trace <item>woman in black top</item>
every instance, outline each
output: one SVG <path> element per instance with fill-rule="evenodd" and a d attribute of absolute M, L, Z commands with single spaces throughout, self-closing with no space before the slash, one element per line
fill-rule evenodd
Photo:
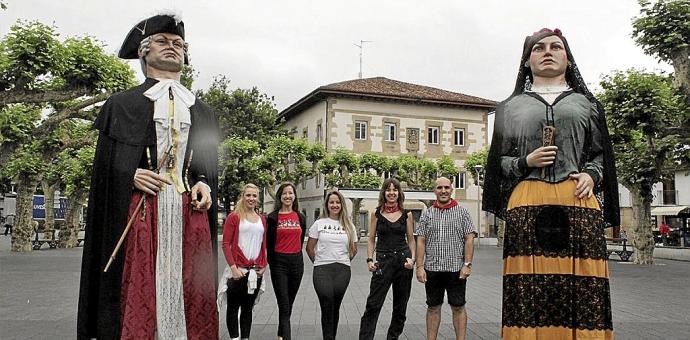
<path fill-rule="evenodd" d="M 373 273 L 366 305 L 366 309 L 361 319 L 359 338 L 369 340 L 374 339 L 377 320 L 386 296 L 391 285 L 393 286 L 393 307 L 392 316 L 386 339 L 397 339 L 403 330 L 406 317 L 406 309 L 410 294 L 415 254 L 415 245 L 413 235 L 413 227 L 414 221 L 412 213 L 403 209 L 404 194 L 397 179 L 390 178 L 385 180 L 380 191 L 378 206 L 372 215 L 368 230 L 367 264 L 369 271 Z M 373 258 L 374 248 L 376 252 L 376 262 Z"/>
<path fill-rule="evenodd" d="M 298 204 L 295 186 L 291 183 L 282 183 L 276 193 L 276 200 L 274 210 L 267 217 L 267 250 L 268 260 L 271 270 L 271 279 L 279 310 L 278 339 L 291 340 L 291 329 L 290 320 L 293 304 L 299 288 L 304 272 L 304 267 L 302 251 L 302 246 L 306 230 L 306 220 L 304 215 L 299 212 Z"/>

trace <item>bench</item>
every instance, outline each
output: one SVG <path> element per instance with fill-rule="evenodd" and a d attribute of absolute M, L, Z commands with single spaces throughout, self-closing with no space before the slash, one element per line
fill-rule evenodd
<path fill-rule="evenodd" d="M 627 239 L 621 238 L 606 238 L 607 244 L 606 256 L 608 260 L 612 254 L 617 255 L 621 261 L 628 262 L 633 253 L 633 250 L 627 250 Z M 622 249 L 617 248 L 609 248 L 609 244 L 610 245 L 620 246 L 622 243 Z"/>
<path fill-rule="evenodd" d="M 48 235 L 41 230 L 34 228 L 34 239 L 32 242 L 32 246 L 33 250 L 38 250 L 46 243 L 49 245 L 50 249 L 55 249 L 59 243 L 58 234 L 59 230 L 55 229 L 52 232 L 53 236 L 51 240 Z"/>

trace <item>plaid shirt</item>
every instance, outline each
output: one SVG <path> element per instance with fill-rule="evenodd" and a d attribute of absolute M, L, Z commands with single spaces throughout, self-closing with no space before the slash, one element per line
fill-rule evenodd
<path fill-rule="evenodd" d="M 458 272 L 462 268 L 464 261 L 464 256 L 465 236 L 470 233 L 477 235 L 477 230 L 473 223 L 468 210 L 460 205 L 446 209 L 439 209 L 433 206 L 429 208 L 421 215 L 419 223 L 416 229 L 416 234 L 425 237 L 426 247 L 424 268 L 429 271 L 450 272 Z"/>

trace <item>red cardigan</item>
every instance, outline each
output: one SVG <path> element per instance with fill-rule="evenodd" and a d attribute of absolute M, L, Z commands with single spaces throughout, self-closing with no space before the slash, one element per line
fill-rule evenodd
<path fill-rule="evenodd" d="M 239 246 L 239 228 L 240 220 L 238 215 L 233 212 L 225 220 L 223 233 L 222 248 L 227 262 L 230 266 L 235 265 L 238 267 L 247 268 L 253 265 L 263 268 L 267 266 L 266 243 L 266 233 L 267 225 L 265 215 L 260 215 L 261 220 L 264 228 L 263 240 L 261 246 L 261 250 L 259 255 L 255 260 L 251 261 L 246 258 Z"/>

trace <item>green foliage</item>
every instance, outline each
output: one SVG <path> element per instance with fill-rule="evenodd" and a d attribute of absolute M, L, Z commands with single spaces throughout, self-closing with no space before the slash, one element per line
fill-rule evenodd
<path fill-rule="evenodd" d="M 489 149 L 487 147 L 469 155 L 467 159 L 465 160 L 464 167 L 468 173 L 470 173 L 475 183 L 479 183 L 483 188 L 483 183 L 476 178 L 475 166 L 481 166 L 481 170 L 479 171 L 479 175 L 480 179 L 484 178 Z"/>
<path fill-rule="evenodd" d="M 253 140 L 237 138 L 227 138 L 221 145 L 219 155 L 219 169 L 221 169 L 221 173 L 219 177 L 219 193 L 223 201 L 227 203 L 232 202 L 239 196 L 241 187 L 247 183 L 252 182 L 258 172 L 258 165 L 254 162 L 250 162 L 259 152 L 259 143 Z"/>
<path fill-rule="evenodd" d="M 451 179 L 459 173 L 458 169 L 454 161 L 450 156 L 444 155 L 436 161 L 437 173 L 438 177 L 442 176 Z"/>
<path fill-rule="evenodd" d="M 198 77 L 199 73 L 199 72 L 194 69 L 192 65 L 185 65 L 182 69 L 181 74 L 181 78 L 180 80 L 181 84 L 191 91 L 194 80 Z"/>
<path fill-rule="evenodd" d="M 672 55 L 681 49 L 688 48 L 690 41 L 690 2 L 686 1 L 670 0 L 660 0 L 652 2 L 645 0 L 640 0 L 641 10 L 641 16 L 637 17 L 633 19 L 633 36 L 637 44 L 642 47 L 647 54 L 654 55 L 665 61 L 671 61 Z"/>
<path fill-rule="evenodd" d="M 66 196 L 71 196 L 78 191 L 85 192 L 90 188 L 91 174 L 91 170 L 93 166 L 93 161 L 95 154 L 95 145 L 89 145 L 78 149 L 70 150 L 66 150 L 59 154 L 58 161 L 61 176 L 60 177 L 61 182 L 64 183 Z"/>
<path fill-rule="evenodd" d="M 103 43 L 91 37 L 76 37 L 65 39 L 63 43 L 58 39 L 59 35 L 53 26 L 49 26 L 36 21 L 19 21 L 10 28 L 10 32 L 0 42 L 0 90 L 37 90 L 41 91 L 58 90 L 68 90 L 80 88 L 96 93 L 103 91 L 119 91 L 134 85 L 134 75 L 130 67 L 123 61 L 105 52 Z"/>
<path fill-rule="evenodd" d="M 41 147 L 35 142 L 24 146 L 10 158 L 9 162 L 0 169 L 0 176 L 4 178 L 11 179 L 15 178 L 22 174 L 29 176 L 39 174 L 43 168 L 44 164 L 39 151 Z"/>
<path fill-rule="evenodd" d="M 337 166 L 342 169 L 351 172 L 353 172 L 359 169 L 359 160 L 357 156 L 352 151 L 342 148 L 337 148 L 333 154 L 333 159 Z"/>
<path fill-rule="evenodd" d="M 378 189 L 382 186 L 383 180 L 381 175 L 376 174 L 367 171 L 361 174 L 356 174 L 352 175 L 351 182 L 351 186 L 354 188 Z"/>
<path fill-rule="evenodd" d="M 603 89 L 600 98 L 608 114 L 608 124 L 616 156 L 618 174 L 622 184 L 632 191 L 639 192 L 641 197 L 646 200 L 651 200 L 653 185 L 663 179 L 663 170 L 682 154 L 683 150 L 678 147 L 678 139 L 674 136 L 663 136 L 663 130 L 670 126 L 677 126 L 682 118 L 688 114 L 688 108 L 683 99 L 673 87 L 671 77 L 638 70 L 629 70 L 625 72 L 619 71 L 604 77 L 600 83 Z"/>
<path fill-rule="evenodd" d="M 273 99 L 262 93 L 256 88 L 230 90 L 230 80 L 222 75 L 214 79 L 213 83 L 207 91 L 198 91 L 198 96 L 213 108 L 218 115 L 219 122 L 223 138 L 230 137 L 236 137 L 256 140 L 262 143 L 277 135 L 286 135 L 280 128 L 277 119 L 277 111 Z"/>
<path fill-rule="evenodd" d="M 221 175 L 220 180 L 220 194 L 226 204 L 234 201 L 239 194 L 242 186 L 247 183 L 253 183 L 261 187 L 265 187 L 270 195 L 273 196 L 273 186 L 279 183 L 287 181 L 298 183 L 311 179 L 318 173 L 318 166 L 325 154 L 325 148 L 319 144 L 310 144 L 304 139 L 293 139 L 289 137 L 278 135 L 265 142 L 265 147 L 255 140 L 232 137 L 225 140 L 221 147 L 220 158 Z"/>
<path fill-rule="evenodd" d="M 390 166 L 390 160 L 386 157 L 382 155 L 371 152 L 360 155 L 359 162 L 362 169 L 367 170 L 365 171 L 373 170 L 380 174 L 384 172 L 389 170 Z"/>
<path fill-rule="evenodd" d="M 19 104 L 14 105 L 10 105 L 0 108 L 0 146 L 4 143 L 18 143 L 20 144 L 28 140 L 31 136 L 31 131 L 40 119 L 40 110 L 34 106 Z"/>
<path fill-rule="evenodd" d="M 134 74 L 129 65 L 123 62 L 115 56 L 107 54 L 102 43 L 91 37 L 86 36 L 78 38 L 69 38 L 64 41 L 65 58 L 63 67 L 55 74 L 63 79 L 67 88 L 86 88 L 96 91 L 100 90 L 115 91 L 121 91 L 134 85 Z"/>
<path fill-rule="evenodd" d="M 2 58 L 0 62 L 0 90 L 6 90 L 16 87 L 21 89 L 25 88 L 29 89 L 43 81 L 40 77 L 60 68 L 64 50 L 57 38 L 57 34 L 54 28 L 38 22 L 29 22 L 21 20 L 11 26 L 9 34 L 5 37 L 0 45 Z"/>

